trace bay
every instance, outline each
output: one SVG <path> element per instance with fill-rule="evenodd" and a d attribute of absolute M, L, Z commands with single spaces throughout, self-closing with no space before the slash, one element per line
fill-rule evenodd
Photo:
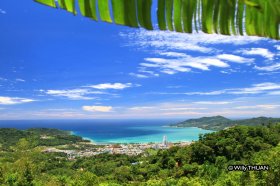
<path fill-rule="evenodd" d="M 166 136 L 168 141 L 172 142 L 189 141 L 195 141 L 199 139 L 199 134 L 203 134 L 213 132 L 213 131 L 193 127 L 187 128 L 176 128 L 166 127 L 170 124 L 178 122 L 178 120 L 133 120 L 16 120 L 0 121 L 0 128 L 15 128 L 19 129 L 38 128 L 53 128 L 70 131 L 74 134 L 90 140 L 98 144 L 119 143 L 141 143 L 158 142 L 162 142 L 164 136 Z"/>

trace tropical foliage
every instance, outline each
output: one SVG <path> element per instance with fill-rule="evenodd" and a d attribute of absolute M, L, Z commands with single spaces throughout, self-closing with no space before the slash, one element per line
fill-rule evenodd
<path fill-rule="evenodd" d="M 157 150 L 155 153 L 150 151 L 143 155 L 135 156 L 103 154 L 87 158 L 83 157 L 69 160 L 64 154 L 58 153 L 41 153 L 41 146 L 36 143 L 36 138 L 32 137 L 35 133 L 20 139 L 16 143 L 5 150 L 0 151 L 0 185 L 13 185 L 17 186 L 22 185 L 28 186 L 35 185 L 43 185 L 58 186 L 71 185 L 92 186 L 96 185 L 105 186 L 135 185 L 136 186 L 167 186 L 176 185 L 180 186 L 193 185 L 197 186 L 204 185 L 215 185 L 219 186 L 230 185 L 242 185 L 246 186 L 265 185 L 270 185 L 272 186 L 280 184 L 280 124 L 276 125 L 262 126 L 253 127 L 249 126 L 239 126 L 224 130 L 214 133 L 201 136 L 200 140 L 187 147 L 173 147 L 167 150 Z M 270 165 L 269 171 L 227 171 L 228 165 L 241 165 Z M 5 139 L 6 134 L 1 138 Z"/>
<path fill-rule="evenodd" d="M 151 0 L 69 0 L 33 0 L 36 2 L 53 7 L 66 10 L 76 15 L 78 11 L 84 16 L 88 17 L 96 21 L 100 20 L 103 21 L 133 27 L 142 27 L 149 30 L 153 30 L 153 25 L 157 24 L 160 30 L 166 30 L 190 33 L 201 30 L 206 33 L 215 33 L 227 35 L 253 35 L 273 38 L 274 39 L 279 39 L 280 13 L 280 0 L 159 0 L 155 1 Z M 152 3 L 157 3 L 157 20 L 154 24 L 152 20 Z"/>
<path fill-rule="evenodd" d="M 60 145 L 71 144 L 79 142 L 87 142 L 87 140 L 83 140 L 80 136 L 70 135 L 70 133 L 71 132 L 54 129 L 42 128 L 34 128 L 26 130 L 19 130 L 11 128 L 1 128 L 0 131 L 0 151 L 9 149 L 10 146 L 13 146 L 17 144 L 20 139 L 27 139 L 34 146 L 55 146 Z"/>

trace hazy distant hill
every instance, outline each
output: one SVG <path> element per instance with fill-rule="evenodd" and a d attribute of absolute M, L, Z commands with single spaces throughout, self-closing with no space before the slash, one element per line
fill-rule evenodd
<path fill-rule="evenodd" d="M 280 118 L 261 117 L 248 119 L 236 120 L 231 120 L 222 116 L 215 116 L 211 117 L 204 117 L 196 119 L 191 119 L 175 124 L 170 125 L 170 126 L 177 127 L 197 127 L 210 130 L 221 130 L 225 128 L 237 125 L 244 125 L 251 126 L 266 125 L 276 123 L 280 123 Z"/>

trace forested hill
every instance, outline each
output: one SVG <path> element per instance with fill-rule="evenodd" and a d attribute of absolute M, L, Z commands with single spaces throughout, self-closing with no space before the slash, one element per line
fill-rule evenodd
<path fill-rule="evenodd" d="M 254 126 L 267 125 L 271 124 L 280 123 L 280 118 L 260 117 L 248 119 L 237 120 L 233 120 L 226 118 L 222 116 L 214 116 L 212 117 L 204 117 L 196 119 L 191 119 L 178 123 L 170 125 L 170 126 L 175 127 L 196 127 L 211 130 L 222 130 L 228 127 L 236 126 L 239 125 Z"/>
<path fill-rule="evenodd" d="M 77 142 L 84 141 L 80 136 L 71 135 L 70 131 L 65 131 L 56 129 L 42 128 L 33 128 L 25 130 L 21 130 L 12 128 L 0 128 L 0 150 L 9 148 L 10 146 L 14 146 L 20 139 L 24 138 L 31 142 L 35 146 L 53 146 L 60 145 L 69 144 Z"/>
<path fill-rule="evenodd" d="M 280 124 L 275 125 L 261 126 L 238 126 L 216 132 L 210 133 L 200 136 L 199 140 L 187 146 L 182 147 L 178 146 L 174 146 L 168 149 L 149 149 L 143 154 L 135 156 L 130 156 L 122 154 L 114 154 L 104 153 L 89 157 L 81 157 L 69 158 L 65 153 L 49 152 L 41 151 L 33 142 L 37 143 L 38 138 L 31 139 L 38 133 L 40 134 L 44 133 L 44 129 L 33 130 L 27 138 L 21 138 L 20 133 L 24 134 L 29 131 L 22 131 L 14 129 L 4 129 L 2 130 L 18 136 L 22 139 L 15 145 L 8 149 L 0 149 L 0 186 L 61 186 L 65 185 L 74 186 L 169 186 L 196 186 L 213 185 L 222 186 L 226 185 L 259 186 L 279 186 L 280 180 Z M 54 131 L 41 137 L 42 140 L 51 139 L 52 134 L 61 131 Z M 7 140 L 13 136 L 8 136 L 8 133 L 0 133 L 0 137 Z M 253 167 L 250 171 L 246 168 Z"/>

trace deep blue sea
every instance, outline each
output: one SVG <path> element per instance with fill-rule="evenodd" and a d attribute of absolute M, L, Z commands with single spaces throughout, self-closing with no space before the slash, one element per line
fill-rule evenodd
<path fill-rule="evenodd" d="M 76 135 L 82 136 L 84 138 L 89 139 L 94 142 L 98 144 L 117 143 L 139 143 L 158 142 L 162 142 L 163 136 L 167 136 L 168 141 L 174 142 L 185 141 L 193 141 L 198 140 L 199 134 L 214 132 L 212 131 L 192 127 L 190 128 L 176 128 L 166 127 L 167 125 L 172 124 L 178 122 L 178 120 L 17 120 L 1 121 L 0 119 L 0 128 L 16 128 L 20 129 L 37 128 L 53 128 L 71 131 Z"/>

